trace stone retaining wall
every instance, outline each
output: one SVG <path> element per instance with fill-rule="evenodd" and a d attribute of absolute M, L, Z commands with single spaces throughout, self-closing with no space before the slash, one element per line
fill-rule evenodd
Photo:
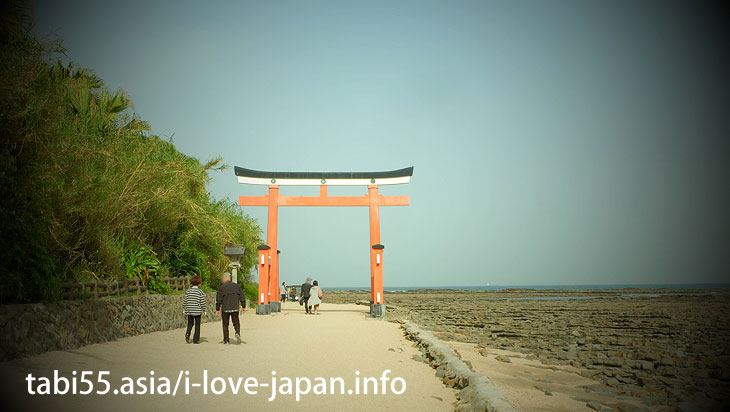
<path fill-rule="evenodd" d="M 516 412 L 515 408 L 510 405 L 506 397 L 491 381 L 488 377 L 475 373 L 457 354 L 454 350 L 438 339 L 430 331 L 425 331 L 409 321 L 402 325 L 408 338 L 417 342 L 423 353 L 423 361 L 429 363 L 436 371 L 436 375 L 441 378 L 445 384 L 458 389 L 463 389 L 457 395 L 458 401 L 456 407 L 457 412 L 483 411 L 494 412 Z"/>
<path fill-rule="evenodd" d="M 62 301 L 57 304 L 16 304 L 0 306 L 0 361 L 18 358 L 55 350 L 66 350 L 75 349 L 85 345 L 110 341 L 130 336 L 185 327 L 187 322 L 182 312 L 183 293 L 175 295 L 142 295 L 100 300 Z M 207 309 L 202 318 L 202 322 L 218 320 L 215 314 L 215 292 L 206 293 Z"/>

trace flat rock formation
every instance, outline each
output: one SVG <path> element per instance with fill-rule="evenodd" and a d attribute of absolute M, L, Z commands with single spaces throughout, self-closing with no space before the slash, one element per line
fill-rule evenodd
<path fill-rule="evenodd" d="M 635 289 L 580 291 L 544 290 L 512 290 L 501 291 L 470 291 L 424 290 L 404 292 L 386 292 L 387 318 L 394 320 L 410 320 L 433 332 L 442 340 L 472 343 L 485 348 L 495 348 L 519 352 L 548 365 L 569 365 L 579 369 L 581 375 L 599 382 L 614 393 L 644 399 L 648 405 L 663 405 L 684 410 L 702 409 L 721 410 L 728 405 L 730 390 L 730 296 L 727 292 L 650 290 L 644 291 Z M 327 301 L 369 301 L 368 291 L 327 291 Z"/>

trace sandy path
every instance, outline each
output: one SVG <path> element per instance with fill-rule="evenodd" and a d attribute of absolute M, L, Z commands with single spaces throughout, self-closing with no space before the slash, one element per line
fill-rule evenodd
<path fill-rule="evenodd" d="M 64 410 L 151 411 L 174 410 L 179 411 L 222 410 L 249 411 L 258 410 L 337 411 L 407 410 L 434 411 L 452 410 L 456 393 L 442 384 L 428 365 L 411 360 L 418 351 L 404 337 L 399 325 L 369 318 L 366 307 L 346 304 L 323 304 L 320 317 L 305 315 L 297 303 L 285 303 L 281 313 L 268 316 L 256 316 L 251 309 L 242 318 L 243 345 L 223 345 L 220 323 L 203 323 L 202 328 L 203 344 L 185 344 L 182 329 L 136 336 L 112 342 L 87 346 L 74 351 L 53 352 L 0 364 L 3 404 L 11 400 L 15 410 Z M 343 377 L 346 393 L 333 395 L 304 394 L 298 403 L 293 395 L 278 395 L 271 403 L 267 400 L 271 395 L 271 388 L 259 388 L 258 395 L 224 393 L 203 395 L 201 388 L 191 388 L 191 395 L 182 395 L 182 390 L 174 397 L 167 395 L 122 395 L 28 396 L 25 376 L 31 372 L 37 376 L 53 377 L 53 369 L 58 369 L 61 375 L 70 377 L 73 370 L 109 370 L 112 390 L 121 386 L 123 376 L 150 378 L 150 370 L 154 370 L 156 379 L 163 376 L 171 377 L 173 387 L 181 370 L 190 371 L 190 382 L 201 382 L 204 368 L 208 370 L 209 382 L 214 376 L 239 378 L 255 377 L 261 382 L 270 384 L 273 369 L 278 377 L 325 377 Z M 358 370 L 362 389 L 362 376 L 380 377 L 385 369 L 391 369 L 390 378 L 402 377 L 408 386 L 404 394 L 392 394 L 389 381 L 387 395 L 348 395 L 346 390 L 354 388 Z"/>
<path fill-rule="evenodd" d="M 622 403 L 623 410 L 660 410 L 661 406 L 649 407 L 638 398 L 618 395 L 614 391 L 598 382 L 579 375 L 580 370 L 570 366 L 550 366 L 542 364 L 539 360 L 531 360 L 521 353 L 491 348 L 487 348 L 487 357 L 482 356 L 474 344 L 458 342 L 446 342 L 453 348 L 459 352 L 464 360 L 470 361 L 475 372 L 489 376 L 497 388 L 505 394 L 512 405 L 522 412 L 593 411 L 586 405 L 588 401 L 598 402 L 602 408 L 615 407 Z M 509 363 L 497 360 L 498 355 L 510 359 Z"/>

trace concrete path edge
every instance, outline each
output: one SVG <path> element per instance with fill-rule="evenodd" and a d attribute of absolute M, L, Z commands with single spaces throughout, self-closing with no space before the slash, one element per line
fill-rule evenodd
<path fill-rule="evenodd" d="M 424 362 L 428 363 L 437 370 L 437 376 L 442 377 L 444 383 L 461 390 L 457 395 L 458 401 L 455 408 L 456 412 L 484 412 L 514 412 L 518 411 L 508 402 L 506 397 L 492 382 L 488 377 L 475 373 L 459 356 L 455 351 L 428 331 L 422 329 L 417 325 L 411 322 L 407 322 L 401 325 L 407 338 L 416 342 L 425 356 Z"/>

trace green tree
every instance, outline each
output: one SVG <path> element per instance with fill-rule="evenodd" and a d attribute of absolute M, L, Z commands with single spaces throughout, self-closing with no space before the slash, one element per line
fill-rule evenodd
<path fill-rule="evenodd" d="M 0 241 L 0 302 L 52 300 L 60 298 L 60 284 L 66 280 L 116 279 L 128 276 L 138 276 L 157 291 L 165 291 L 165 286 L 156 282 L 162 276 L 200 275 L 213 287 L 229 262 L 222 252 L 226 243 L 244 244 L 247 250 L 242 263 L 244 280 L 249 278 L 248 269 L 254 264 L 261 231 L 257 224 L 230 201 L 213 199 L 206 190 L 209 174 L 227 169 L 219 157 L 203 163 L 178 151 L 171 140 L 162 139 L 150 132 L 150 127 L 133 112 L 131 98 L 121 90 L 112 93 L 93 72 L 60 62 L 65 52 L 59 40 L 44 48 L 30 34 L 26 8 L 17 6 L 14 21 L 3 20 L 0 29 L 0 78 L 2 90 L 0 97 L 0 198 L 0 218 L 5 224 Z"/>

